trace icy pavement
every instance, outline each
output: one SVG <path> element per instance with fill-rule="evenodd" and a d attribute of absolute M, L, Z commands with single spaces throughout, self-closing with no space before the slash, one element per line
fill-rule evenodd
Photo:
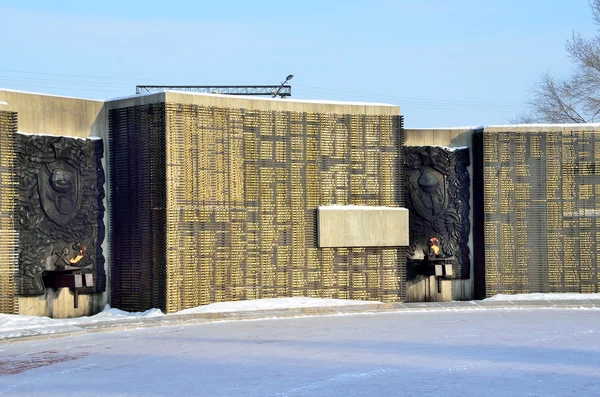
<path fill-rule="evenodd" d="M 600 396 L 600 309 L 515 309 L 479 309 L 451 311 L 415 311 L 241 321 L 231 321 L 82 334 L 60 338 L 19 341 L 0 345 L 0 396 L 175 396 L 462 396 Z"/>

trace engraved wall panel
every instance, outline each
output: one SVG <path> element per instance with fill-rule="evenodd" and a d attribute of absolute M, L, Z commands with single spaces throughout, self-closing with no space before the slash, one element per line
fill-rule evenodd
<path fill-rule="evenodd" d="M 474 250 L 485 254 L 478 262 L 476 296 L 481 297 L 501 293 L 560 292 L 599 292 L 597 231 L 600 224 L 600 166 L 596 166 L 600 156 L 600 137 L 593 132 L 571 131 L 488 131 L 484 129 L 476 132 L 473 140 L 475 163 L 481 162 L 482 174 L 474 178 L 479 194 L 474 194 L 480 202 L 477 207 L 479 212 L 474 230 L 483 229 L 483 236 L 474 236 Z"/>
<path fill-rule="evenodd" d="M 18 183 L 15 172 L 15 135 L 17 131 L 17 113 L 0 111 L 0 313 L 13 314 L 18 314 L 18 304 L 16 278 L 18 274 L 18 234 L 15 223 L 16 217 L 17 187 Z"/>
<path fill-rule="evenodd" d="M 396 301 L 405 299 L 405 251 L 401 247 L 317 248 L 317 207 L 329 204 L 401 207 L 400 150 L 403 138 L 402 117 L 282 112 L 172 104 L 116 109 L 110 112 L 111 169 L 113 248 L 113 300 L 118 306 L 134 310 L 160 307 L 170 312 L 213 302 L 259 298 L 301 296 Z"/>
<path fill-rule="evenodd" d="M 402 138 L 400 117 L 279 112 L 184 105 L 167 105 L 166 175 L 167 195 L 167 308 L 169 312 L 208 303 L 231 300 L 291 296 L 300 296 L 395 301 L 404 299 L 404 260 L 399 247 L 351 248 L 316 248 L 316 211 L 318 206 L 328 204 L 356 204 L 378 206 L 400 206 L 399 150 Z"/>

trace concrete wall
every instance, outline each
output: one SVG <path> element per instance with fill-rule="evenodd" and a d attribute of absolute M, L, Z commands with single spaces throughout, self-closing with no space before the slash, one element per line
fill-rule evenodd
<path fill-rule="evenodd" d="M 153 94 L 134 96 L 106 101 L 106 110 L 157 103 L 191 104 L 201 106 L 210 106 L 232 108 L 240 108 L 256 110 L 300 112 L 319 113 L 356 114 L 377 115 L 400 115 L 400 106 L 384 104 L 355 104 L 332 101 L 318 101 L 271 98 L 253 98 L 223 95 L 204 94 L 196 93 L 166 92 Z"/>
<path fill-rule="evenodd" d="M 373 207 L 333 206 L 324 206 L 318 208 L 318 243 L 320 248 L 331 247 L 373 247 L 396 246 L 408 246 L 409 242 L 408 227 L 408 210 L 404 208 L 378 207 Z"/>
<path fill-rule="evenodd" d="M 73 98 L 4 90 L 0 90 L 0 110 L 18 112 L 19 130 L 26 133 L 76 137 L 85 138 L 91 136 L 98 136 L 105 139 L 107 128 L 104 107 L 104 101 Z"/>
<path fill-rule="evenodd" d="M 355 114 L 380 115 L 400 115 L 400 106 L 384 104 L 355 104 L 331 101 L 321 101 L 299 100 L 272 98 L 253 98 L 251 99 L 233 96 L 202 94 L 167 92 L 165 94 L 165 102 L 170 103 L 192 104 L 202 106 L 213 106 L 259 110 L 322 113 Z"/>
<path fill-rule="evenodd" d="M 73 98 L 5 90 L 0 90 L 0 110 L 18 112 L 18 127 L 19 131 L 32 134 L 40 134 L 86 138 L 92 136 L 98 136 L 104 140 L 105 154 L 103 161 L 104 170 L 108 174 L 107 161 L 108 146 L 107 135 L 108 127 L 104 101 Z M 64 288 L 58 291 L 48 289 L 46 295 L 38 297 L 19 297 L 19 314 L 49 316 L 58 318 L 78 316 L 92 314 L 102 310 L 107 303 L 109 298 L 108 291 L 101 294 L 79 295 L 79 309 L 73 309 L 73 295 L 68 289 Z M 107 209 L 104 219 L 106 227 L 106 236 L 102 246 L 106 261 L 106 268 L 107 278 L 111 279 L 109 265 L 110 258 L 108 213 L 108 202 L 105 198 L 105 205 Z M 109 186 L 104 186 L 107 191 Z"/>
<path fill-rule="evenodd" d="M 469 239 L 469 246 L 471 253 L 471 278 L 467 280 L 442 280 L 442 292 L 438 294 L 437 289 L 437 282 L 434 277 L 419 276 L 414 280 L 409 281 L 407 286 L 408 300 L 412 302 L 433 301 L 468 300 L 473 299 L 474 293 L 472 227 L 471 228 L 471 235 Z M 405 129 L 405 146 L 433 146 L 456 147 L 469 147 L 472 162 L 472 136 L 475 128 L 458 128 L 454 129 Z M 471 181 L 470 220 L 472 226 L 473 218 L 472 185 L 473 185 L 472 164 L 468 169 Z"/>

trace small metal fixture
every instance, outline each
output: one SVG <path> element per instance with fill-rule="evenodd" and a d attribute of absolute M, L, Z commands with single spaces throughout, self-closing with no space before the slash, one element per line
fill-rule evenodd
<path fill-rule="evenodd" d="M 291 80 L 294 76 L 291 74 L 286 77 L 286 78 L 281 84 L 277 90 L 277 91 L 274 92 L 272 97 L 274 98 L 278 95 L 280 95 L 283 99 L 284 97 L 284 96 L 280 94 L 280 91 L 285 87 L 287 82 Z"/>
<path fill-rule="evenodd" d="M 274 97 L 279 96 L 283 98 L 291 96 L 291 86 L 286 83 L 294 77 L 290 73 L 280 85 L 251 85 L 247 86 L 239 85 L 220 85 L 206 86 L 184 85 L 172 85 L 168 86 L 154 85 L 136 85 L 136 94 L 149 93 L 168 91 L 176 91 L 220 94 L 235 95 L 262 96 L 270 96 Z"/>

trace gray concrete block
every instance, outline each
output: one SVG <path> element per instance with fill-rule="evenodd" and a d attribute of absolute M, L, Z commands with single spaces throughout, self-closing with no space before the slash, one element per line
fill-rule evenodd
<path fill-rule="evenodd" d="M 374 207 L 370 208 L 363 206 L 323 206 L 318 208 L 318 239 L 319 247 L 364 247 L 407 246 L 409 242 L 408 235 L 408 209 L 396 207 Z"/>

